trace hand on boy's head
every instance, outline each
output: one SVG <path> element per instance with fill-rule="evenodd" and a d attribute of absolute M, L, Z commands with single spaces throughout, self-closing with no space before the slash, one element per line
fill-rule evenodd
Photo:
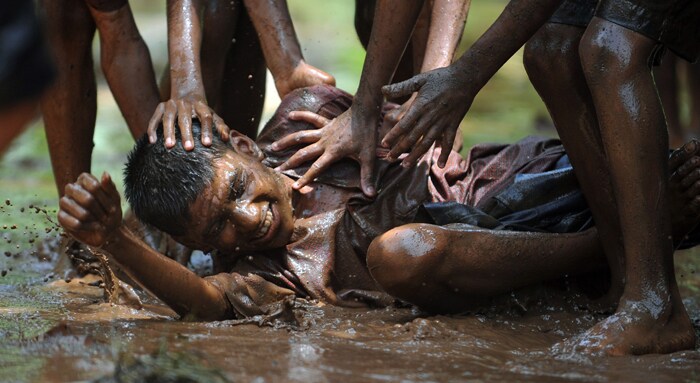
<path fill-rule="evenodd" d="M 149 122 L 148 130 L 149 142 L 153 144 L 157 141 L 157 135 L 156 131 L 162 120 L 163 128 L 164 140 L 166 148 L 172 148 L 176 145 L 175 124 L 176 119 L 181 135 L 182 145 L 185 150 L 189 151 L 194 149 L 194 141 L 192 131 L 192 119 L 197 118 L 201 124 L 201 141 L 204 146 L 210 146 L 212 142 L 212 128 L 215 127 L 220 136 L 224 140 L 228 140 L 230 129 L 218 115 L 210 108 L 202 97 L 187 96 L 179 99 L 171 99 L 166 102 L 160 103 Z"/>
<path fill-rule="evenodd" d="M 384 86 L 381 91 L 388 97 L 393 98 L 407 96 L 417 92 L 413 101 L 400 120 L 387 134 L 382 141 L 382 146 L 391 147 L 388 158 L 395 159 L 404 152 L 411 152 L 402 162 L 402 166 L 413 166 L 435 141 L 443 150 L 438 161 L 439 167 L 444 167 L 454 142 L 459 124 L 471 105 L 475 94 L 469 92 L 464 80 L 455 71 L 453 67 L 445 67 L 421 74 L 403 82 Z"/>
<path fill-rule="evenodd" d="M 93 175 L 83 172 L 75 182 L 66 185 L 64 196 L 60 199 L 58 217 L 59 222 L 68 233 L 76 239 L 89 245 L 98 247 L 104 245 L 112 236 L 122 224 L 122 216 L 119 193 L 109 175 L 105 172 L 99 181 Z"/>

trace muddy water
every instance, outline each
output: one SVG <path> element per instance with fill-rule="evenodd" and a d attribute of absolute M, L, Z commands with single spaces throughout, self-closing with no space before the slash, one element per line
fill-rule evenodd
<path fill-rule="evenodd" d="M 578 307 L 573 293 L 567 283 L 554 283 L 520 292 L 504 299 L 499 307 L 463 316 L 429 316 L 406 307 L 371 310 L 343 309 L 300 300 L 290 302 L 293 314 L 285 319 L 254 318 L 250 320 L 207 323 L 186 323 L 174 319 L 171 312 L 152 298 L 142 294 L 144 308 L 140 310 L 107 303 L 97 278 L 63 278 L 67 275 L 55 269 L 58 258 L 53 255 L 51 241 L 43 240 L 1 257 L 0 269 L 6 271 L 0 279 L 0 381 L 144 381 L 148 377 L 161 379 L 151 381 L 243 381 L 262 382 L 485 381 L 700 381 L 700 353 L 698 349 L 666 355 L 634 357 L 601 358 L 577 354 L 557 354 L 550 349 L 555 344 L 586 329 L 602 317 Z M 686 252 L 678 255 L 679 276 L 691 317 L 700 328 L 700 279 L 695 271 L 700 253 Z M 22 235 L 7 229 L 2 236 L 15 250 Z"/>

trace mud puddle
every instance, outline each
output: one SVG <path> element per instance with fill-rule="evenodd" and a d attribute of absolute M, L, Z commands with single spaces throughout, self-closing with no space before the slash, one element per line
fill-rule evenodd
<path fill-rule="evenodd" d="M 6 271 L 0 279 L 0 381 L 62 382 L 67 381 L 136 382 L 147 381 L 343 382 L 544 381 L 631 381 L 679 382 L 700 380 L 700 349 L 665 355 L 607 358 L 575 354 L 558 354 L 552 351 L 553 345 L 588 328 L 603 316 L 577 307 L 566 287 L 560 284 L 537 287 L 508 297 L 499 308 L 460 316 L 429 316 L 409 308 L 393 308 L 369 310 L 344 309 L 301 300 L 289 301 L 293 316 L 207 323 L 189 323 L 176 320 L 168 309 L 141 292 L 142 309 L 106 303 L 104 291 L 97 278 L 65 278 L 66 274 L 56 270 L 57 258 L 46 236 L 56 235 L 39 226 L 31 235 L 28 227 L 3 231 L 4 247 L 11 246 L 10 255 L 0 257 L 0 270 Z M 676 255 L 679 278 L 687 307 L 697 331 L 700 327 L 700 279 L 695 271 L 700 261 L 700 252 L 683 252 Z M 42 242 L 27 242 L 41 232 Z"/>

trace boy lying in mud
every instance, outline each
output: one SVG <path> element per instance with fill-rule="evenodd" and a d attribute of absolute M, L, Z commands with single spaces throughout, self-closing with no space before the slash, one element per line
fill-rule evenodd
<path fill-rule="evenodd" d="M 190 247 L 212 252 L 217 274 L 203 278 L 146 245 L 122 223 L 120 196 L 107 173 L 99 180 L 85 173 L 69 186 L 60 202 L 59 221 L 74 238 L 108 252 L 136 280 L 170 306 L 184 319 L 217 320 L 266 313 L 272 304 L 290 296 L 310 298 L 337 305 L 354 307 L 388 305 L 397 297 L 431 311 L 459 312 L 489 301 L 489 297 L 540 281 L 605 268 L 606 262 L 584 201 L 560 144 L 554 140 L 528 138 L 512 145 L 483 145 L 473 148 L 466 160 L 453 150 L 444 169 L 436 165 L 440 149 L 432 149 L 410 170 L 397 163 L 378 161 L 378 197 L 369 200 L 361 191 L 358 165 L 353 161 L 339 162 L 307 187 L 297 191 L 291 186 L 306 169 L 273 170 L 293 153 L 271 151 L 270 144 L 291 133 L 320 127 L 349 107 L 352 97 L 334 88 L 319 86 L 295 91 L 285 99 L 256 142 L 234 132 L 229 143 L 216 139 L 210 148 L 201 146 L 198 126 L 194 129 L 196 149 L 188 153 L 178 144 L 172 149 L 141 139 L 129 157 L 125 172 L 125 193 L 137 217 Z M 697 143 L 691 142 L 672 154 L 670 161 L 674 199 L 674 238 L 679 244 L 697 223 L 700 164 Z M 680 316 L 670 331 L 693 333 L 687 316 Z M 675 302 L 684 314 L 681 301 Z M 287 117 L 294 110 L 294 121 Z"/>

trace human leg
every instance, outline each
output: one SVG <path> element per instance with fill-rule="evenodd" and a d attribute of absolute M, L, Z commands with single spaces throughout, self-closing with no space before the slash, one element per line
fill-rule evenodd
<path fill-rule="evenodd" d="M 63 196 L 65 185 L 76 180 L 81 173 L 90 171 L 91 159 L 96 112 L 96 89 L 91 48 L 95 25 L 87 7 L 83 0 L 73 0 L 59 1 L 43 0 L 39 2 L 39 9 L 45 13 L 47 36 L 53 55 L 57 73 L 54 85 L 47 90 L 41 99 L 41 109 L 43 114 L 46 134 L 55 180 L 59 195 Z"/>
<path fill-rule="evenodd" d="M 368 250 L 367 263 L 371 274 L 388 293 L 425 308 L 440 312 L 465 310 L 484 302 L 488 297 L 548 279 L 577 274 L 605 266 L 606 261 L 596 227 L 581 233 L 563 234 L 537 233 L 489 230 L 467 225 L 454 225 L 443 227 L 427 224 L 409 224 L 391 230 L 375 238 Z M 672 173 L 669 182 L 673 199 L 678 202 L 670 206 L 674 239 L 678 244 L 700 221 L 700 143 L 691 141 L 675 151 L 667 162 Z"/>
<path fill-rule="evenodd" d="M 607 161 L 599 131 L 598 121 L 590 92 L 586 83 L 578 52 L 580 39 L 585 29 L 577 26 L 557 23 L 548 23 L 540 29 L 526 45 L 524 57 L 525 68 L 532 83 L 547 107 L 572 164 L 579 183 L 601 234 L 601 241 L 606 254 L 614 254 L 614 259 L 622 261 L 624 252 L 621 231 Z M 624 264 L 619 261 L 611 265 L 611 287 L 608 296 L 600 303 L 614 306 L 622 293 L 624 282 Z"/>
<path fill-rule="evenodd" d="M 95 8 L 92 0 L 87 0 L 90 11 L 99 31 L 101 51 L 101 66 L 111 90 L 118 105 L 134 138 L 138 139 L 146 132 L 149 121 L 159 101 L 158 91 L 150 55 L 147 47 L 138 31 L 130 8 L 127 2 L 118 2 L 123 4 L 117 9 L 107 9 Z"/>
<path fill-rule="evenodd" d="M 264 101 L 266 77 L 266 69 L 265 62 L 257 34 L 247 13 L 241 12 L 234 35 L 235 41 L 228 49 L 219 101 L 215 108 L 216 112 L 222 117 L 228 126 L 252 138 L 256 137 L 259 123 L 261 118 Z"/>
<path fill-rule="evenodd" d="M 624 245 L 625 287 L 616 313 L 584 334 L 578 346 L 588 351 L 616 354 L 667 352 L 694 347 L 695 338 L 693 330 L 677 289 L 673 268 L 673 252 L 668 199 L 668 168 L 666 160 L 668 141 L 663 112 L 648 63 L 657 45 L 656 41 L 614 23 L 595 17 L 590 24 L 581 40 L 580 53 L 587 82 L 595 104 L 603 142 L 607 155 Z M 613 254 L 607 254 L 611 264 L 621 263 Z"/>
<path fill-rule="evenodd" d="M 425 224 L 409 224 L 391 230 L 375 239 L 368 249 L 367 263 L 372 276 L 388 293 L 426 309 L 440 312 L 451 311 L 462 311 L 484 302 L 489 297 L 537 282 L 592 270 L 596 267 L 605 266 L 605 259 L 594 229 L 582 233 L 568 234 L 555 234 L 488 230 L 466 225 L 447 227 Z"/>
<path fill-rule="evenodd" d="M 227 52 L 232 43 L 240 14 L 243 5 L 241 1 L 206 0 L 203 15 L 203 24 L 201 50 L 200 52 L 202 76 L 208 104 L 217 106 L 222 89 L 222 80 L 226 63 Z"/>
<path fill-rule="evenodd" d="M 676 56 L 669 51 L 665 56 L 661 65 L 655 68 L 653 73 L 655 81 L 664 111 L 668 128 L 669 138 L 669 148 L 676 148 L 683 144 L 685 134 L 680 119 L 680 113 L 678 95 L 679 95 L 677 66 L 678 60 Z"/>

